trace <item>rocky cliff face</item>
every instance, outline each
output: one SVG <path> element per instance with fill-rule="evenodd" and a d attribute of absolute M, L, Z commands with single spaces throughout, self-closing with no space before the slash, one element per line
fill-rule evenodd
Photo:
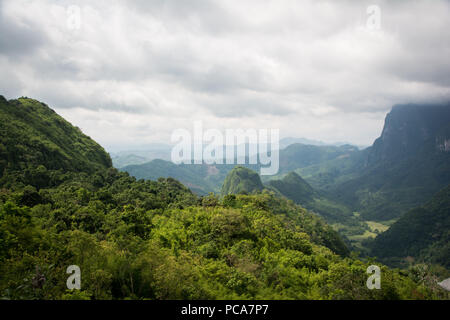
<path fill-rule="evenodd" d="M 450 183 L 450 103 L 438 105 L 395 105 L 386 117 L 385 124 L 381 135 L 370 148 L 364 150 L 362 169 L 353 178 L 337 186 L 333 191 L 336 197 L 344 201 L 367 220 L 389 220 L 400 216 L 412 208 L 422 205 L 427 201 L 438 191 Z"/>
<path fill-rule="evenodd" d="M 368 155 L 368 164 L 371 165 L 380 162 L 402 160 L 414 156 L 421 152 L 429 152 L 433 149 L 440 152 L 448 152 L 450 147 L 450 103 L 440 105 L 400 105 L 394 106 L 386 118 L 384 127 L 381 136 L 374 143 Z"/>

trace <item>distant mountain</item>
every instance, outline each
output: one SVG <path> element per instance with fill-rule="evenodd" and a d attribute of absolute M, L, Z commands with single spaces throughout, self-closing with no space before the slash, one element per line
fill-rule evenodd
<path fill-rule="evenodd" d="M 47 170 L 59 170 L 90 173 L 103 168 L 108 168 L 112 166 L 111 158 L 99 144 L 81 132 L 79 128 L 73 126 L 46 105 L 33 99 L 23 98 L 8 101 L 0 95 L 0 172 L 2 176 L 0 184 L 10 183 L 14 180 L 20 180 L 25 183 L 35 179 L 26 173 L 39 167 L 44 177 Z"/>
<path fill-rule="evenodd" d="M 363 150 L 353 150 L 349 149 L 347 153 L 337 156 L 330 156 L 327 160 L 327 155 L 322 152 L 313 151 L 314 159 L 321 158 L 325 161 L 308 161 L 308 152 L 303 151 L 304 156 L 297 150 L 298 156 L 292 156 L 293 152 L 287 156 L 280 153 L 282 163 L 280 166 L 297 172 L 316 189 L 325 191 L 340 203 L 344 203 L 354 211 L 359 212 L 364 219 L 379 221 L 397 219 L 401 214 L 410 209 L 421 205 L 429 199 L 432 195 L 450 182 L 450 103 L 437 105 L 398 105 L 393 107 L 391 112 L 386 117 L 385 124 L 381 135 L 372 146 Z M 283 151 L 287 152 L 296 145 L 292 145 Z M 298 162 L 286 159 L 304 159 Z M 308 147 L 312 149 L 320 147 Z"/>
<path fill-rule="evenodd" d="M 125 153 L 127 154 L 111 154 L 112 162 L 115 168 L 122 168 L 126 166 L 133 165 L 137 165 L 145 163 L 150 161 L 148 158 L 140 156 L 130 153 L 131 154 Z"/>
<path fill-rule="evenodd" d="M 298 143 L 291 144 L 280 151 L 280 171 L 276 177 L 263 176 L 262 180 L 266 183 L 274 178 L 281 179 L 288 173 L 293 171 L 300 175 L 314 189 L 322 194 L 326 194 L 325 198 L 334 203 L 342 204 L 351 211 L 359 212 L 364 220 L 382 221 L 396 219 L 404 212 L 422 204 L 436 192 L 450 182 L 450 105 L 395 105 L 387 116 L 381 136 L 371 147 L 361 150 L 351 145 L 334 146 L 318 145 L 309 145 Z M 164 164 L 169 168 L 161 170 L 162 162 L 156 166 L 146 165 L 126 167 L 122 169 L 139 178 L 153 179 L 159 176 L 166 177 L 169 173 L 200 194 L 211 192 L 220 192 L 223 181 L 234 165 L 181 165 L 177 168 L 169 163 Z M 253 170 L 258 170 L 258 165 L 242 165 Z M 286 143 L 294 142 L 295 138 L 289 138 Z"/>
<path fill-rule="evenodd" d="M 352 256 L 339 235 L 318 216 L 284 198 L 269 194 L 239 195 L 221 199 L 214 197 L 198 197 L 175 179 L 138 180 L 112 167 L 110 157 L 99 145 L 41 103 L 27 98 L 7 101 L 0 96 L 0 159 L 2 167 L 0 200 L 0 300 L 86 300 L 127 300 L 132 299 L 165 300 L 298 299 L 384 299 L 446 298 L 409 275 L 380 265 L 385 281 L 380 290 L 366 290 L 367 268 L 373 262 L 359 260 Z M 233 168 L 226 181 L 230 192 L 255 191 L 263 187 L 256 173 L 242 167 Z M 70 264 L 79 265 L 85 279 L 82 290 L 67 290 L 65 271 Z M 200 178 L 204 182 L 223 173 L 215 167 L 198 165 L 189 169 L 190 179 Z M 145 164 L 142 168 L 172 175 L 185 168 L 160 160 Z M 294 184 L 302 181 L 294 178 Z"/>
<path fill-rule="evenodd" d="M 293 170 L 323 163 L 332 160 L 349 157 L 351 155 L 359 152 L 358 148 L 352 145 L 334 146 L 318 146 L 295 143 L 280 151 L 280 170 L 282 174 Z"/>
<path fill-rule="evenodd" d="M 276 192 L 302 206 L 319 214 L 325 218 L 328 223 L 341 223 L 347 226 L 357 226 L 362 227 L 360 221 L 358 221 L 349 208 L 337 202 L 330 198 L 323 192 L 317 191 L 296 173 L 294 172 L 290 172 L 281 179 L 277 180 L 271 180 L 266 183 L 267 188 Z M 346 230 L 342 230 L 345 235 Z"/>
<path fill-rule="evenodd" d="M 283 149 L 289 146 L 289 145 L 301 143 L 300 144 L 319 146 L 335 146 L 352 145 L 351 143 L 345 142 L 337 142 L 329 143 L 321 141 L 304 138 L 285 137 L 287 138 L 285 138 L 281 139 L 279 143 L 280 149 Z M 365 146 L 361 146 L 359 145 L 356 147 L 361 148 L 365 148 Z"/>
<path fill-rule="evenodd" d="M 283 149 L 293 144 L 298 144 L 298 143 L 310 145 L 323 146 L 327 144 L 321 141 L 304 138 L 299 138 L 289 137 L 285 137 L 287 138 L 282 138 L 279 143 L 280 149 Z"/>
<path fill-rule="evenodd" d="M 122 168 L 129 165 L 133 165 L 142 164 L 150 161 L 155 159 L 159 159 L 169 161 L 171 158 L 171 154 L 172 146 L 167 144 L 155 143 L 151 143 L 138 147 L 134 147 L 133 149 L 110 152 L 112 158 L 113 164 L 116 168 Z"/>
<path fill-rule="evenodd" d="M 294 172 L 289 172 L 283 179 L 277 180 L 272 180 L 267 183 L 267 185 L 275 189 L 284 196 L 298 204 L 303 204 L 303 205 L 312 201 L 314 196 L 317 194 L 313 188 L 304 180 L 300 176 Z"/>
<path fill-rule="evenodd" d="M 183 164 L 177 165 L 169 161 L 159 159 L 155 159 L 151 161 L 145 161 L 142 153 L 129 154 L 121 152 L 112 154 L 113 163 L 116 167 L 128 172 L 132 175 L 140 179 L 155 179 L 159 177 L 172 177 L 178 179 L 198 194 L 206 194 L 210 192 L 220 192 L 226 175 L 234 168 L 235 164 L 221 164 L 217 165 L 197 164 Z M 338 158 L 344 158 L 358 150 L 356 147 L 348 145 L 338 147 L 334 146 L 312 146 L 300 144 L 293 144 L 280 152 L 280 175 L 295 169 L 320 164 L 326 161 Z M 241 166 L 249 168 L 256 171 L 260 169 L 259 165 L 242 164 Z M 273 177 L 263 175 L 264 181 L 267 181 Z M 248 157 L 245 159 L 239 159 L 239 162 L 249 162 Z"/>
<path fill-rule="evenodd" d="M 221 191 L 222 195 L 235 194 L 248 194 L 259 191 L 263 191 L 264 187 L 258 174 L 250 169 L 241 166 L 237 166 L 232 169 L 225 179 L 223 186 Z"/>
<path fill-rule="evenodd" d="M 424 205 L 411 210 L 405 214 L 385 232 L 377 236 L 372 247 L 372 253 L 377 256 L 385 258 L 393 257 L 404 258 L 410 256 L 420 260 L 440 264 L 450 269 L 450 185 L 437 193 L 429 202 Z"/>
<path fill-rule="evenodd" d="M 127 172 L 131 175 L 140 179 L 155 180 L 161 177 L 166 178 L 170 177 L 178 180 L 184 184 L 197 194 L 202 195 L 206 194 L 211 191 L 216 190 L 214 184 L 208 181 L 208 177 L 211 175 L 216 175 L 220 173 L 217 169 L 216 171 L 213 166 L 203 165 L 178 165 L 168 161 L 157 159 L 140 165 L 129 165 L 120 169 Z M 223 181 L 225 174 L 219 179 Z"/>

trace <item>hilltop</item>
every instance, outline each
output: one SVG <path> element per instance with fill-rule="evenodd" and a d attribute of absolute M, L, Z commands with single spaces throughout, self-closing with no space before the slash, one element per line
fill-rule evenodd
<path fill-rule="evenodd" d="M 91 173 L 97 170 L 112 167 L 111 159 L 104 149 L 89 137 L 82 133 L 80 129 L 72 125 L 46 105 L 33 99 L 23 98 L 8 101 L 0 95 L 0 172 L 2 172 L 2 179 L 0 179 L 0 185 L 10 185 L 12 181 L 28 184 L 34 184 L 38 187 L 47 180 L 51 180 L 50 173 L 56 170 Z M 32 177 L 31 172 L 42 175 L 39 177 Z"/>

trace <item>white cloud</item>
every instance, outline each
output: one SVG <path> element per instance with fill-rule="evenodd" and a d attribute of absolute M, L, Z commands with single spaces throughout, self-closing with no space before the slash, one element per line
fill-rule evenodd
<path fill-rule="evenodd" d="M 446 1 L 375 1 L 381 8 L 381 30 L 375 31 L 366 29 L 366 8 L 371 3 L 363 1 L 255 1 L 178 1 L 102 0 L 98 1 L 2 0 L 0 4 L 0 28 L 9 32 L 0 32 L 1 93 L 10 98 L 24 95 L 42 100 L 98 141 L 112 147 L 128 146 L 139 141 L 168 142 L 173 129 L 183 127 L 190 128 L 194 120 L 203 120 L 211 128 L 280 128 L 281 136 L 301 136 L 328 141 L 344 140 L 360 144 L 369 144 L 380 134 L 385 114 L 394 103 L 443 101 L 450 99 L 450 4 Z M 81 10 L 81 29 L 72 31 L 67 26 L 67 7 L 77 5 Z"/>

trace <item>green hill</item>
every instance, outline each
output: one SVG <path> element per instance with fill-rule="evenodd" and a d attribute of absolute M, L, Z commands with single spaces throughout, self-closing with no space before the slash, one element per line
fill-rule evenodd
<path fill-rule="evenodd" d="M 222 195 L 237 194 L 241 194 L 243 193 L 248 194 L 259 191 L 263 191 L 264 187 L 258 174 L 250 169 L 240 166 L 235 166 L 227 176 L 224 181 L 222 189 Z"/>
<path fill-rule="evenodd" d="M 333 200 L 323 192 L 314 190 L 310 185 L 295 172 L 290 172 L 280 180 L 272 180 L 266 183 L 267 188 L 293 201 L 297 204 L 322 216 L 327 222 L 331 224 L 343 235 L 347 237 L 358 234 L 363 234 L 368 228 L 367 224 L 362 221 L 357 217 L 353 215 L 352 211 L 346 206 Z"/>
<path fill-rule="evenodd" d="M 250 195 L 228 194 L 221 199 L 212 194 L 201 199 L 175 179 L 139 180 L 110 166 L 110 160 L 99 146 L 37 101 L 26 99 L 21 104 L 6 103 L 8 108 L 26 106 L 18 113 L 31 121 L 16 122 L 24 132 L 22 136 L 14 126 L 1 124 L 2 136 L 8 140 L 3 164 L 9 174 L 4 176 L 0 195 L 0 299 L 78 299 L 159 299 L 244 299 L 249 300 L 294 299 L 446 299 L 449 295 L 435 284 L 418 281 L 412 272 L 394 270 L 379 264 L 384 280 L 381 290 L 367 290 L 367 269 L 374 261 L 362 261 L 350 256 L 340 236 L 318 216 L 284 198 L 266 191 Z M 250 191 L 263 189 L 257 173 L 238 166 L 230 174 L 229 191 Z M 82 273 L 81 290 L 67 290 L 67 268 L 70 264 L 79 266 Z M 29 139 L 36 135 L 46 147 L 41 149 L 23 140 L 28 132 Z M 80 152 L 88 150 L 98 154 L 71 154 L 64 143 L 71 143 Z M 5 117 L 13 121 L 9 108 Z M 58 138 L 48 126 L 57 128 Z M 54 152 L 48 156 L 47 143 Z M 14 143 L 21 146 L 15 149 L 10 146 Z M 23 176 L 18 168 L 26 168 Z"/>
<path fill-rule="evenodd" d="M 385 258 L 405 258 L 409 256 L 416 258 L 417 260 L 440 264 L 450 269 L 450 185 L 439 192 L 428 202 L 422 206 L 411 210 L 405 214 L 385 232 L 377 236 L 373 244 L 372 249 L 373 254 Z"/>
<path fill-rule="evenodd" d="M 292 200 L 296 203 L 301 204 L 305 204 L 311 202 L 316 194 L 313 188 L 304 180 L 300 176 L 294 172 L 289 172 L 283 179 L 279 180 L 272 180 L 267 183 L 267 185 L 275 189 L 287 198 Z"/>
<path fill-rule="evenodd" d="M 30 172 L 39 167 L 39 171 L 43 176 L 50 173 L 46 171 L 59 170 L 77 172 L 87 172 L 91 173 L 97 170 L 112 167 L 111 159 L 104 149 L 89 137 L 85 135 L 77 128 L 58 115 L 46 105 L 33 99 L 23 98 L 8 101 L 0 95 L 0 171 L 2 175 L 0 179 L 0 185 L 8 185 L 13 181 L 20 181 L 27 183 L 31 181 Z M 40 180 L 45 180 L 44 176 Z"/>
<path fill-rule="evenodd" d="M 300 173 L 315 187 L 328 192 L 336 201 L 344 203 L 354 211 L 358 211 L 364 219 L 379 221 L 397 219 L 403 213 L 408 210 L 421 205 L 431 198 L 433 194 L 450 183 L 450 104 L 438 105 L 396 105 L 386 117 L 385 124 L 381 135 L 372 146 L 364 150 L 350 153 L 346 156 L 333 159 L 296 170 Z"/>

